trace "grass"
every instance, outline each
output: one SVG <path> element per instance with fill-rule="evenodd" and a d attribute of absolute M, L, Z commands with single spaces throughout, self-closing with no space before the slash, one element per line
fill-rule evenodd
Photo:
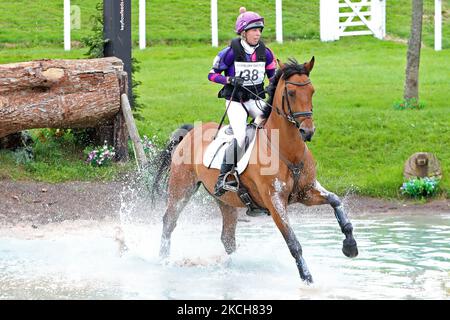
<path fill-rule="evenodd" d="M 59 0 L 2 0 L 0 4 L 0 47 L 23 46 L 32 47 L 46 43 L 62 45 L 63 39 L 63 1 Z M 147 2 L 146 22 L 147 26 L 147 36 L 149 44 L 161 44 L 187 42 L 199 42 L 210 43 L 210 0 L 152 0 Z M 319 0 L 283 0 L 283 32 L 285 40 L 316 39 L 320 38 Z M 234 34 L 233 29 L 240 5 L 246 6 L 248 10 L 258 11 L 266 19 L 265 38 L 272 41 L 275 39 L 275 0 L 218 0 L 219 41 L 227 43 Z M 408 39 L 410 28 L 411 0 L 406 0 L 386 1 L 386 26 L 388 35 L 395 38 Z M 96 5 L 101 0 L 72 0 L 71 4 L 80 7 L 80 28 L 72 30 L 73 45 L 78 46 L 82 38 L 90 34 L 92 25 L 91 16 L 96 13 Z M 434 25 L 433 19 L 434 13 L 434 0 L 424 0 L 424 17 L 423 40 L 424 44 L 429 47 L 433 47 Z M 450 48 L 450 0 L 443 0 L 443 48 Z M 138 6 L 139 0 L 132 0 L 132 29 L 134 44 L 138 43 Z"/>
<path fill-rule="evenodd" d="M 133 168 L 134 163 L 130 162 L 125 164 L 116 163 L 111 166 L 99 167 L 93 167 L 85 163 L 86 156 L 83 151 L 83 148 L 74 143 L 73 136 L 67 133 L 59 138 L 53 135 L 49 134 L 49 130 L 45 129 L 31 130 L 34 143 L 33 146 L 34 161 L 22 161 L 18 153 L 5 150 L 0 150 L 0 179 L 26 180 L 30 180 L 50 182 L 60 182 L 74 180 L 84 181 L 95 180 L 100 180 L 107 181 L 116 179 L 118 176 Z M 39 134 L 40 132 L 45 133 L 45 140 L 43 138 L 44 134 Z"/>
<path fill-rule="evenodd" d="M 219 22 L 221 45 L 234 35 L 229 27 L 234 25 L 236 7 L 243 2 L 249 9 L 260 8 L 268 23 L 263 35 L 279 59 L 294 57 L 302 62 L 316 56 L 316 64 L 311 76 L 316 92 L 314 99 L 314 119 L 317 130 L 313 140 L 309 145 L 317 162 L 318 178 L 325 187 L 340 194 L 350 191 L 366 195 L 392 198 L 399 197 L 404 162 L 413 152 L 424 151 L 434 153 L 440 161 L 444 174 L 441 187 L 448 198 L 450 165 L 449 96 L 448 84 L 450 79 L 449 49 L 438 52 L 432 50 L 433 41 L 429 30 L 424 30 L 425 46 L 422 50 L 420 72 L 420 100 L 426 107 L 420 110 L 395 110 L 393 104 L 402 99 L 407 46 L 403 42 L 379 41 L 372 37 L 346 37 L 337 42 L 325 43 L 318 41 L 318 1 L 307 2 L 283 0 L 284 8 L 297 8 L 284 13 L 285 44 L 281 45 L 269 41 L 274 39 L 273 23 L 274 1 L 219 1 L 220 13 Z M 163 142 L 174 129 L 183 123 L 192 123 L 196 121 L 219 121 L 224 111 L 224 102 L 215 97 L 220 86 L 209 83 L 206 77 L 218 49 L 209 47 L 209 28 L 208 1 L 198 1 L 190 7 L 180 5 L 181 2 L 153 0 L 150 4 L 148 19 L 150 47 L 145 50 L 134 50 L 133 54 L 141 63 L 141 70 L 136 77 L 143 83 L 138 89 L 141 103 L 146 107 L 141 112 L 145 120 L 137 123 L 140 135 L 157 136 L 158 141 Z M 17 166 L 13 153 L 4 151 L 0 152 L 0 178 L 29 179 L 53 182 L 71 180 L 112 179 L 134 165 L 93 168 L 85 165 L 81 150 L 75 150 L 68 146 L 55 144 L 38 148 L 35 163 Z M 49 28 L 43 37 L 51 45 L 37 46 L 24 35 L 27 31 L 19 28 L 27 15 L 9 15 L 6 20 L 5 10 L 0 10 L 0 48 L 0 63 L 47 58 L 81 59 L 86 49 L 78 48 L 69 52 L 62 51 L 58 28 Z M 409 19 L 410 1 L 388 1 L 387 20 L 388 32 L 404 39 L 409 32 Z M 11 1 L 7 3 L 15 13 L 25 1 Z M 95 1 L 72 1 L 73 4 L 95 8 Z M 29 6 L 29 13 L 36 12 L 43 1 L 34 1 Z M 448 48 L 449 31 L 447 22 L 444 26 L 444 48 Z M 47 12 L 54 12 L 54 1 L 46 1 Z M 4 25 L 14 18 L 16 27 L 8 30 Z M 74 39 L 89 32 L 83 29 L 74 34 Z M 163 16 L 162 11 L 171 9 L 173 14 Z M 197 13 L 199 22 L 187 18 Z M 424 2 L 428 11 L 432 0 Z M 86 18 L 86 10 L 82 9 L 82 19 Z M 16 41 L 6 49 L 4 44 Z M 443 5 L 449 7 L 447 0 Z"/>

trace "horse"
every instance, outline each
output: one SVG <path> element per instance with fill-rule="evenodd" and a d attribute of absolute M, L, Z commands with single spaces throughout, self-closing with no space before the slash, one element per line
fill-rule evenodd
<path fill-rule="evenodd" d="M 289 59 L 285 64 L 280 61 L 273 80 L 268 89 L 269 98 L 267 104 L 272 110 L 258 131 L 255 144 L 251 152 L 251 161 L 240 176 L 241 182 L 247 187 L 252 198 L 261 208 L 266 208 L 283 237 L 294 259 L 301 278 L 306 284 L 311 284 L 313 279 L 302 254 L 302 247 L 290 225 L 287 213 L 287 205 L 298 202 L 308 206 L 328 204 L 333 208 L 336 219 L 344 236 L 342 251 L 346 257 L 356 257 L 358 253 L 357 244 L 353 236 L 353 227 L 338 196 L 322 187 L 316 178 L 315 159 L 305 143 L 311 140 L 315 131 L 312 99 L 314 88 L 309 77 L 314 65 L 314 56 L 310 61 L 300 64 L 294 59 Z M 219 174 L 217 169 L 209 168 L 202 163 L 203 153 L 210 142 L 214 139 L 218 124 L 211 122 L 198 126 L 185 125 L 176 131 L 160 155 L 157 176 L 152 192 L 156 192 L 162 175 L 167 174 L 167 206 L 163 218 L 163 227 L 159 254 L 162 259 L 169 257 L 171 236 L 181 212 L 201 184 L 216 201 L 221 212 L 223 221 L 221 240 L 227 254 L 232 254 L 236 249 L 235 231 L 238 219 L 237 208 L 245 206 L 235 192 L 227 192 L 220 197 L 214 197 L 214 186 Z M 258 153 L 279 160 L 278 169 L 268 174 L 261 174 L 262 165 Z M 274 139 L 272 133 L 277 133 L 279 139 Z"/>

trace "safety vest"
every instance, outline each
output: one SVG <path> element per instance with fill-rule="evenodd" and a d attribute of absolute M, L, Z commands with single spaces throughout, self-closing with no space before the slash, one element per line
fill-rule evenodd
<path fill-rule="evenodd" d="M 265 97 L 264 84 L 266 57 L 266 45 L 261 40 L 256 50 L 256 61 L 247 61 L 245 51 L 240 43 L 241 39 L 240 38 L 234 38 L 231 42 L 230 46 L 234 54 L 234 59 L 235 75 L 244 78 L 244 87 L 262 99 L 266 98 Z M 246 101 L 257 98 L 241 87 L 237 87 L 232 99 L 234 101 Z M 224 98 L 230 101 L 234 87 L 230 84 L 226 84 L 220 91 L 218 95 L 219 98 Z"/>

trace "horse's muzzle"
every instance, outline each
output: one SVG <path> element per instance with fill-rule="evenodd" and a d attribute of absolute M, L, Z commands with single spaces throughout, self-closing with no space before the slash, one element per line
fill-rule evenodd
<path fill-rule="evenodd" d="M 311 129 L 307 128 L 301 128 L 299 129 L 300 133 L 301 137 L 302 137 L 303 141 L 311 141 L 315 131 L 315 128 Z"/>

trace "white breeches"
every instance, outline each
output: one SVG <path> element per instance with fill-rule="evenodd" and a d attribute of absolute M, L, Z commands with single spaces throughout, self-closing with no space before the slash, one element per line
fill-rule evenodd
<path fill-rule="evenodd" d="M 263 118 L 263 111 L 261 110 L 265 105 L 265 101 L 261 100 L 256 101 L 252 99 L 251 100 L 244 102 L 243 105 L 239 102 L 232 101 L 228 109 L 227 113 L 234 135 L 240 148 L 244 148 L 246 133 L 247 117 L 249 116 L 256 120 L 254 121 L 259 124 Z M 226 99 L 226 107 L 231 102 Z"/>

